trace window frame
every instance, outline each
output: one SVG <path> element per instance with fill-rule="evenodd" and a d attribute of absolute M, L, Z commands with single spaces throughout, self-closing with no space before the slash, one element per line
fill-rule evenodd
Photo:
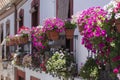
<path fill-rule="evenodd" d="M 31 5 L 31 11 L 33 7 L 35 10 L 37 7 L 37 14 L 36 11 L 32 12 L 31 15 L 31 26 L 33 27 L 34 25 L 34 27 L 39 25 L 40 19 L 39 20 L 40 14 L 40 0 L 32 0 Z M 37 22 L 36 20 L 37 17 Z M 34 24 L 35 23 L 37 24 Z"/>

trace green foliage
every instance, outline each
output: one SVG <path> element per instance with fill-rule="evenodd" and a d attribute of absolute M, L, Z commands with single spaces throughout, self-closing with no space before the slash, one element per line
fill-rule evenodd
<path fill-rule="evenodd" d="M 6 41 L 10 41 L 10 39 L 8 35 L 6 38 Z"/>
<path fill-rule="evenodd" d="M 65 28 L 68 29 L 75 29 L 76 28 L 76 24 L 71 23 L 68 19 L 66 22 L 65 20 Z"/>
<path fill-rule="evenodd" d="M 93 58 L 89 58 L 81 69 L 80 71 L 80 76 L 85 79 L 89 79 L 92 78 L 93 80 L 97 80 L 98 77 L 98 66 Z M 94 79 L 93 78 L 94 78 Z"/>
<path fill-rule="evenodd" d="M 74 75 L 76 72 L 76 67 L 74 63 L 74 59 L 73 54 L 72 56 L 69 52 L 61 50 L 56 52 L 55 52 L 51 58 L 49 58 L 49 60 L 47 62 L 46 67 L 48 72 L 53 73 L 55 74 L 53 75 L 57 75 L 62 76 L 62 77 L 67 79 L 69 77 L 75 76 Z"/>
<path fill-rule="evenodd" d="M 62 72 L 66 70 L 65 65 L 66 61 L 64 55 L 63 55 L 59 53 L 55 53 L 47 62 L 47 63 L 46 67 L 48 72 L 58 72 L 56 73 Z"/>
<path fill-rule="evenodd" d="M 28 37 L 28 34 L 23 33 L 22 36 L 23 37 Z"/>

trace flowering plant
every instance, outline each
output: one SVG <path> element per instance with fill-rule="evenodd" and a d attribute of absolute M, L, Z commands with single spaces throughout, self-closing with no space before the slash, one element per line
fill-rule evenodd
<path fill-rule="evenodd" d="M 97 30 L 99 26 L 101 29 L 105 20 L 106 13 L 102 8 L 98 7 L 92 7 L 88 9 L 82 11 L 79 15 L 77 13 L 78 18 L 77 16 L 77 22 L 75 22 L 79 25 L 78 26 L 82 28 L 82 32 L 83 34 L 87 32 L 85 31 L 91 30 L 91 31 L 95 33 L 93 34 L 93 33 L 89 35 L 92 36 L 92 35 L 100 36 L 95 34 L 97 33 L 94 32 L 98 32 L 95 30 Z M 102 34 L 102 31 L 100 31 L 100 34 Z"/>
<path fill-rule="evenodd" d="M 82 39 L 82 44 L 92 53 L 96 54 L 95 58 L 96 60 L 96 62 L 99 66 L 102 66 L 106 65 L 106 63 L 109 63 L 109 56 L 111 55 L 108 55 L 112 52 L 110 51 L 113 50 L 114 37 L 112 36 L 115 36 L 114 32 L 111 31 L 110 28 L 111 25 L 108 24 L 108 21 L 106 17 L 107 13 L 105 10 L 99 7 L 92 7 L 90 8 L 89 8 L 83 11 L 82 12 L 79 16 L 78 20 L 77 20 L 78 25 L 83 25 L 83 31 L 81 32 L 83 36 Z M 101 68 L 102 71 L 102 67 Z"/>
<path fill-rule="evenodd" d="M 107 13 L 106 11 L 99 7 L 93 7 L 91 8 L 90 8 L 82 12 L 82 14 L 80 18 L 78 18 L 78 25 L 81 24 L 79 25 L 83 24 L 84 23 L 82 34 L 83 35 L 82 40 L 82 44 L 84 44 L 87 49 L 93 53 L 94 53 L 98 56 L 95 56 L 97 64 L 101 66 L 106 66 L 107 63 L 113 67 L 111 68 L 115 68 L 120 69 L 120 62 L 117 62 L 120 60 L 120 56 L 119 53 L 120 53 L 119 49 L 120 41 L 119 43 L 120 38 L 119 33 L 115 33 L 117 32 L 113 29 L 110 28 L 114 26 L 109 24 L 110 23 L 107 17 L 106 18 Z M 114 63 L 109 63 L 112 61 Z M 83 20 L 83 23 L 82 22 Z"/>
<path fill-rule="evenodd" d="M 30 33 L 30 29 L 28 27 L 22 26 L 20 29 L 19 27 L 18 34 L 20 34 L 24 37 L 27 36 L 28 37 Z"/>
<path fill-rule="evenodd" d="M 83 65 L 80 71 L 80 76 L 85 79 L 89 79 L 92 78 L 93 80 L 97 80 L 99 76 L 98 71 L 98 65 L 96 64 L 95 59 L 94 59 L 90 57 L 91 58 L 88 58 L 85 64 L 84 63 L 84 67 Z"/>
<path fill-rule="evenodd" d="M 105 40 L 106 34 L 106 30 L 104 29 L 104 25 L 103 27 L 105 20 L 106 22 L 105 15 L 107 14 L 106 11 L 105 12 L 102 8 L 98 7 L 94 7 L 90 8 L 86 10 L 85 10 L 81 13 L 83 14 L 79 16 L 78 21 L 78 25 L 82 25 L 84 23 L 82 34 L 83 36 L 82 40 L 82 44 L 84 44 L 87 49 L 92 50 L 92 52 L 96 52 L 95 50 L 97 49 L 95 48 L 100 49 L 104 48 L 104 44 L 105 45 L 103 41 L 104 38 Z"/>
<path fill-rule="evenodd" d="M 8 36 L 6 38 L 6 45 L 9 46 L 10 44 L 10 38 L 12 37 Z"/>
<path fill-rule="evenodd" d="M 113 19 L 111 18 L 116 18 L 114 16 L 117 9 L 118 9 L 117 6 L 117 2 L 114 0 L 111 1 L 111 2 L 104 6 L 104 10 L 106 10 L 108 12 L 106 16 L 108 20 Z"/>
<path fill-rule="evenodd" d="M 44 33 L 42 28 L 38 26 L 39 27 L 33 27 L 31 30 L 31 34 L 33 47 L 34 47 L 38 50 L 45 49 L 47 45 L 47 41 L 45 33 Z"/>
<path fill-rule="evenodd" d="M 60 32 L 64 31 L 64 21 L 60 20 L 62 19 L 56 18 L 49 18 L 45 20 L 43 26 L 44 31 L 47 32 L 45 31 L 50 31 L 54 30 L 58 32 Z"/>
<path fill-rule="evenodd" d="M 63 80 L 69 80 L 67 79 L 68 77 L 75 76 L 76 76 L 76 69 L 77 71 L 74 61 L 73 53 L 72 55 L 66 48 L 66 50 L 60 49 L 54 52 L 53 50 L 53 54 L 51 58 L 49 58 L 46 64 L 46 67 L 47 71 L 53 73 L 54 75 L 59 74 L 57 75 L 64 77 L 62 78 L 67 78 L 66 79 Z"/>
<path fill-rule="evenodd" d="M 108 4 L 104 6 L 104 11 L 105 9 L 108 13 L 106 16 L 108 20 L 112 20 L 110 19 L 116 20 L 120 19 L 120 2 L 118 2 L 114 0 L 115 1 L 112 1 Z"/>
<path fill-rule="evenodd" d="M 27 67 L 31 66 L 32 58 L 33 57 L 29 54 L 26 54 L 23 58 L 22 64 Z"/>
<path fill-rule="evenodd" d="M 64 25 L 66 29 L 75 29 L 76 28 L 76 24 L 71 22 L 71 19 L 66 19 L 65 21 L 65 25 Z"/>

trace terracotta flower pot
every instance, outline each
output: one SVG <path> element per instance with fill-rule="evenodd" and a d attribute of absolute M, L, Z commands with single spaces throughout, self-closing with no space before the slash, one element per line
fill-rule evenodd
<path fill-rule="evenodd" d="M 68 39 L 73 39 L 74 35 L 74 29 L 66 29 L 65 32 L 67 40 Z"/>
<path fill-rule="evenodd" d="M 56 31 L 49 31 L 50 39 L 53 40 L 58 40 L 59 38 L 59 33 Z"/>
<path fill-rule="evenodd" d="M 11 45 L 15 45 L 15 38 L 12 38 L 10 39 Z"/>
<path fill-rule="evenodd" d="M 7 42 L 6 40 L 6 46 L 9 46 L 10 45 L 8 40 Z"/>
<path fill-rule="evenodd" d="M 23 37 L 23 42 L 24 44 L 28 42 L 28 37 Z"/>

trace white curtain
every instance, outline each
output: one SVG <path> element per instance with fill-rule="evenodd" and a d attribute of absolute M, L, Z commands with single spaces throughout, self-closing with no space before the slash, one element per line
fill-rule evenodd
<path fill-rule="evenodd" d="M 68 18 L 68 14 L 69 6 L 69 0 L 58 0 L 58 17 L 64 20 L 64 19 Z"/>

